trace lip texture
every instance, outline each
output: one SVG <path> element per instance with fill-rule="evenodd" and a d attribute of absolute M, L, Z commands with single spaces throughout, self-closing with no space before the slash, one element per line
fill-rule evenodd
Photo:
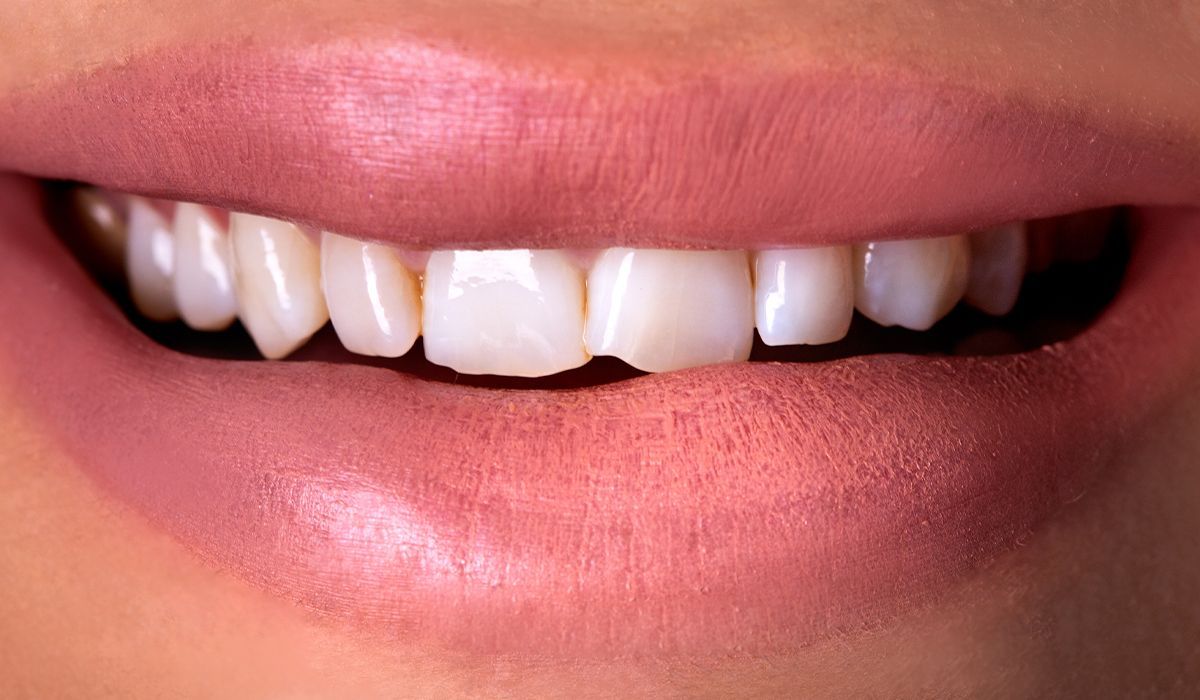
<path fill-rule="evenodd" d="M 1110 309 L 1084 336 L 1019 356 L 945 359 L 875 357 L 815 365 L 726 365 L 652 376 L 587 390 L 511 392 L 431 383 L 379 368 L 328 364 L 215 361 L 180 355 L 155 345 L 135 330 L 71 260 L 42 220 L 37 187 L 30 180 L 5 175 L 0 180 L 1 322 L 12 341 L 0 345 L 0 372 L 95 482 L 216 564 L 331 617 L 393 637 L 480 653 L 592 656 L 686 653 L 692 655 L 784 651 L 842 632 L 870 627 L 924 602 L 1009 548 L 1101 476 L 1113 450 L 1137 436 L 1140 420 L 1166 398 L 1200 349 L 1200 311 L 1189 282 L 1200 260 L 1200 212 L 1146 209 L 1127 282 Z"/>
<path fill-rule="evenodd" d="M 1123 293 L 1093 328 L 1071 342 L 1016 356 L 948 359 L 872 357 L 816 365 L 726 364 L 581 390 L 513 392 L 428 382 L 381 368 L 332 364 L 216 361 L 176 354 L 142 337 L 78 268 L 44 224 L 33 181 L 5 175 L 0 178 L 0 317 L 14 341 L 0 345 L 0 373 L 95 482 L 213 563 L 334 619 L 397 639 L 477 653 L 585 657 L 779 652 L 881 623 L 934 597 L 1006 550 L 1087 490 L 1200 352 L 1200 311 L 1188 282 L 1200 261 L 1200 213 L 1145 208 L 1135 257 Z M 1091 111 L 1077 103 L 991 92 L 908 70 L 655 65 L 643 71 L 484 60 L 440 43 L 362 41 L 277 46 L 215 44 L 160 50 L 113 67 L 0 98 L 0 165 L 34 175 L 79 179 L 106 187 L 260 213 L 409 247 L 600 246 L 763 247 L 938 234 L 1114 204 L 1174 205 L 1200 202 L 1200 148 L 1180 125 Z"/>
<path fill-rule="evenodd" d="M 201 45 L 165 50 L 0 100 L 0 149 L 5 167 L 41 176 L 77 179 L 112 188 L 282 217 L 347 234 L 415 247 L 597 247 L 617 245 L 725 248 L 935 235 L 1128 202 L 1179 206 L 1200 200 L 1200 147 L 1183 127 L 1115 111 L 1097 116 L 1078 105 L 1000 95 L 899 69 L 852 73 L 817 66 L 792 70 L 726 67 L 582 72 L 572 68 L 483 60 L 432 42 L 326 42 L 303 46 Z"/>

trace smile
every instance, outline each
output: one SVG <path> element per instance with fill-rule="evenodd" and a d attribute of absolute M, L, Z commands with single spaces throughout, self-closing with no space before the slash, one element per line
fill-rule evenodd
<path fill-rule="evenodd" d="M 790 250 L 725 251 L 613 248 L 602 250 L 465 250 L 412 253 L 327 232 L 315 236 L 292 224 L 264 217 L 83 191 L 76 194 L 84 226 L 99 233 L 95 255 L 111 252 L 110 267 L 122 263 L 132 299 L 140 314 L 158 322 L 180 318 L 195 331 L 222 331 L 240 317 L 262 356 L 278 360 L 297 350 L 330 320 L 344 349 L 359 355 L 389 357 L 405 356 L 423 334 L 426 359 L 464 374 L 540 377 L 578 368 L 595 356 L 615 356 L 641 371 L 660 372 L 749 359 L 755 331 L 767 346 L 831 344 L 847 337 L 855 308 L 880 325 L 928 331 L 962 299 L 989 314 L 1006 315 L 1015 306 L 1029 259 L 1026 227 L 1021 223 L 971 235 Z M 1102 218 L 1087 239 L 1049 242 L 1097 250 L 1109 233 Z"/>
<path fill-rule="evenodd" d="M 407 42 L 241 51 L 235 63 L 205 49 L 156 54 L 49 89 L 21 92 L 0 107 L 0 155 L 19 174 L 0 177 L 1 321 L 19 341 L 0 348 L 7 377 L 98 485 L 210 561 L 344 625 L 481 653 L 593 656 L 657 652 L 701 655 L 786 650 L 895 618 L 988 564 L 1088 492 L 1200 350 L 1200 311 L 1190 280 L 1200 261 L 1200 156 L 1160 129 L 1073 105 L 1012 98 L 912 74 L 853 76 L 832 69 L 720 72 L 705 81 L 516 66 Z M 1097 297 L 1092 313 L 1065 333 L 1032 332 L 1032 321 L 1072 284 Z M 1055 255 L 1100 260 L 1038 295 L 1021 285 L 1069 274 Z M 948 340 L 939 352 L 907 352 L 924 335 Z M 1086 286 L 1115 268 L 1113 290 Z M 90 275 L 76 258 L 99 260 Z"/>

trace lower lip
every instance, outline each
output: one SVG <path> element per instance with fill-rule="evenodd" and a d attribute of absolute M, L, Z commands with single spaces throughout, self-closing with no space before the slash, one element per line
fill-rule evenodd
<path fill-rule="evenodd" d="M 392 636 L 479 653 L 591 656 L 787 651 L 843 629 L 875 625 L 928 600 L 1016 542 L 1101 478 L 1105 456 L 1135 437 L 1142 418 L 1165 398 L 1200 350 L 1200 309 L 1187 284 L 1200 259 L 1199 212 L 1147 210 L 1125 288 L 1108 312 L 1085 334 L 1066 344 L 1018 356 L 938 359 L 880 356 L 815 365 L 736 364 L 658 375 L 590 389 L 557 392 L 488 390 L 427 382 L 383 369 L 350 365 L 217 361 L 175 354 L 144 339 L 91 283 L 45 226 L 34 182 L 0 176 L 1 279 L 0 318 L 11 340 L 0 347 L 0 374 L 95 483 L 208 559 L 267 589 L 334 618 Z"/>

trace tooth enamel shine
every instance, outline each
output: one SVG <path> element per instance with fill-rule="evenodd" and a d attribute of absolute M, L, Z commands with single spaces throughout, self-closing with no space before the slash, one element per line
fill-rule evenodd
<path fill-rule="evenodd" d="M 588 312 L 585 340 L 592 355 L 612 355 L 643 371 L 662 372 L 709 364 L 748 359 L 753 342 L 754 306 L 749 260 L 745 251 L 688 251 L 615 248 L 604 251 L 593 266 L 588 278 Z"/>
<path fill-rule="evenodd" d="M 230 259 L 228 233 L 204 207 L 190 203 L 178 203 L 175 210 L 173 228 L 175 239 L 175 261 L 174 294 L 181 318 L 192 328 L 200 330 L 221 330 L 229 326 L 236 318 L 237 306 L 233 285 Z"/>
<path fill-rule="evenodd" d="M 130 291 L 134 304 L 143 315 L 152 320 L 167 321 L 177 318 L 178 312 L 174 295 L 175 254 L 174 250 L 175 242 L 169 223 L 149 201 L 136 197 L 129 197 L 129 221 L 125 263 Z"/>
<path fill-rule="evenodd" d="M 261 216 L 234 213 L 230 215 L 231 243 L 240 317 L 262 354 L 271 359 L 283 358 L 308 340 L 329 318 L 321 289 L 320 274 L 320 253 L 315 244 L 293 224 Z"/>
<path fill-rule="evenodd" d="M 72 191 L 72 203 L 82 226 L 82 232 L 90 249 L 95 251 L 103 273 L 107 275 L 116 273 L 124 267 L 128 235 L 127 220 L 118 210 L 117 201 L 114 197 L 106 196 L 94 188 L 82 187 Z"/>
<path fill-rule="evenodd" d="M 411 349 L 421 331 L 421 290 L 416 275 L 406 268 L 392 249 L 326 232 L 322 237 L 321 254 L 322 284 L 332 323 L 343 345 L 352 352 L 368 356 L 400 357 Z"/>
<path fill-rule="evenodd" d="M 899 326 L 918 331 L 928 330 L 956 305 L 966 291 L 969 272 L 969 247 L 965 235 L 949 237 L 868 243 L 855 248 L 856 306 L 862 314 L 883 326 Z"/>
<path fill-rule="evenodd" d="M 756 325 L 760 336 L 766 345 L 820 344 L 836 342 L 847 336 L 854 310 L 854 278 L 851 261 L 853 252 L 849 246 L 819 248 L 760 251 L 755 258 Z"/>
<path fill-rule="evenodd" d="M 163 202 L 80 189 L 72 202 L 99 257 L 119 242 L 133 302 L 145 317 L 166 322 L 179 317 L 196 330 L 221 330 L 238 317 L 265 358 L 282 358 L 299 348 L 330 319 L 341 344 L 353 354 L 395 358 L 408 353 L 422 335 L 426 359 L 461 373 L 540 377 L 579 367 L 596 355 L 614 356 L 643 371 L 660 372 L 749 359 L 756 328 L 764 344 L 773 346 L 836 343 L 847 336 L 855 309 L 878 324 L 925 331 L 963 301 L 995 316 L 1010 313 L 1038 250 L 1045 246 L 1024 221 L 969 235 L 884 241 L 855 245 L 749 251 L 702 251 L 614 248 L 598 252 L 532 249 L 407 251 L 324 232 L 319 244 L 294 224 L 257 215 L 230 213 L 227 230 L 221 212 L 196 204 Z M 1072 230 L 1067 242 L 1081 239 Z"/>
<path fill-rule="evenodd" d="M 424 278 L 423 315 L 424 350 L 428 360 L 466 374 L 494 374 L 536 378 L 581 366 L 591 359 L 583 344 L 584 306 L 584 274 L 564 252 L 553 250 L 514 250 L 468 251 L 434 251 L 428 262 Z"/>

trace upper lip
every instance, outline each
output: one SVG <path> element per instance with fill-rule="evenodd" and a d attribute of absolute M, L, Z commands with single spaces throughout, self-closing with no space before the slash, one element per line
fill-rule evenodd
<path fill-rule="evenodd" d="M 1195 214 L 1160 213 L 1140 246 L 1126 290 L 1096 327 L 1064 346 L 1018 356 L 932 360 L 881 356 L 816 366 L 723 365 L 570 392 L 500 392 L 431 383 L 371 367 L 213 361 L 164 351 L 133 331 L 74 268 L 39 219 L 28 182 L 3 177 L 0 190 L 6 234 L 0 319 L 18 341 L 0 345 L 12 382 L 89 474 L 205 555 L 306 604 L 414 638 L 508 653 L 777 649 L 877 621 L 922 600 L 1014 542 L 1086 488 L 1102 462 L 1174 386 L 1178 369 L 1198 344 L 1197 305 L 1183 301 L 1200 244 L 1179 234 L 1196 226 Z M 250 211 L 410 247 L 707 246 L 796 245 L 942 233 L 1116 203 L 1167 204 L 1200 201 L 1197 151 L 1179 148 L 1168 127 L 1110 121 L 1078 104 L 1052 108 L 905 73 L 865 78 L 827 72 L 593 78 L 495 65 L 429 46 L 336 44 L 269 51 L 243 47 L 180 48 L 0 100 L 0 167 Z"/>
<path fill-rule="evenodd" d="M 1117 204 L 1182 204 L 1200 201 L 1200 153 L 1168 124 L 1150 124 L 1090 108 L 1085 98 L 1052 106 L 898 70 L 866 77 L 817 68 L 764 72 L 745 68 L 670 75 L 583 75 L 565 68 L 494 63 L 440 46 L 403 41 L 312 45 L 269 50 L 247 46 L 180 46 L 0 100 L 0 166 L 42 176 L 82 180 L 117 189 L 271 215 L 325 229 L 413 248 L 500 247 L 718 247 L 782 246 L 947 234 L 1011 221 Z"/>

